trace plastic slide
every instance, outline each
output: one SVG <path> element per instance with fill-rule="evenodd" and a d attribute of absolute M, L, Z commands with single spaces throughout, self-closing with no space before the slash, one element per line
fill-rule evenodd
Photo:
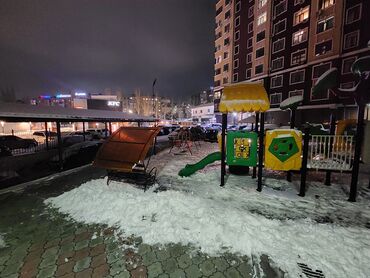
<path fill-rule="evenodd" d="M 209 164 L 210 164 L 218 160 L 221 160 L 221 152 L 215 152 L 208 155 L 198 162 L 194 164 L 187 164 L 184 168 L 179 171 L 178 175 L 182 177 L 186 177 L 189 176 L 202 169 Z"/>

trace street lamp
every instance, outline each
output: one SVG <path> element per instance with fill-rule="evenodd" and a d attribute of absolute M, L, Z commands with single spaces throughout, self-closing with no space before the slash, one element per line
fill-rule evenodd
<path fill-rule="evenodd" d="M 156 114 L 155 109 L 155 94 L 154 89 L 157 79 L 158 78 L 155 78 L 152 85 L 152 102 L 153 108 L 152 106 L 153 110 L 153 116 L 154 118 Z"/>

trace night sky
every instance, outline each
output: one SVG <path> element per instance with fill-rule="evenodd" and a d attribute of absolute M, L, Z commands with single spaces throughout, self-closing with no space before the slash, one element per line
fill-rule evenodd
<path fill-rule="evenodd" d="M 159 95 L 183 99 L 208 87 L 213 85 L 214 0 L 68 0 L 58 1 L 42 0 L 0 0 L 0 89 L 12 87 L 19 98 L 23 96 L 37 96 L 42 94 L 53 93 L 58 90 L 85 90 L 89 92 L 102 92 L 105 88 L 120 89 L 127 95 L 133 92 L 135 88 L 140 88 L 143 93 L 151 94 L 151 87 L 154 77 L 158 78 L 156 87 Z"/>

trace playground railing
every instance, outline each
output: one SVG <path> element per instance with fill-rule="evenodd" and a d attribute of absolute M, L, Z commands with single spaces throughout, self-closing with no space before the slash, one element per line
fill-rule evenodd
<path fill-rule="evenodd" d="M 352 169 L 352 165 L 354 154 L 354 147 L 353 136 L 341 135 L 312 135 L 310 139 L 308 155 L 308 162 L 307 167 L 313 169 L 333 170 L 342 171 L 349 171 Z"/>

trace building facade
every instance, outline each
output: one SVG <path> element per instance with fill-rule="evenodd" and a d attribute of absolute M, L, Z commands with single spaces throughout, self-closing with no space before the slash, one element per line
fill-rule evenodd
<path fill-rule="evenodd" d="M 233 39 L 232 72 L 232 83 L 247 81 L 262 81 L 268 92 L 272 109 L 267 114 L 267 122 L 286 123 L 289 119 L 289 114 L 279 110 L 279 104 L 286 98 L 296 95 L 303 95 L 304 99 L 303 105 L 298 114 L 298 122 L 321 122 L 329 120 L 329 115 L 335 108 L 338 118 L 355 118 L 356 107 L 353 101 L 339 99 L 329 91 L 316 95 L 312 95 L 312 88 L 319 76 L 330 68 L 338 68 L 340 72 L 340 87 L 345 88 L 353 88 L 355 81 L 350 71 L 352 63 L 359 57 L 370 55 L 369 43 L 370 39 L 370 32 L 365 31 L 370 22 L 370 1 L 366 0 L 234 0 L 232 5 L 234 10 Z M 319 113 L 313 109 L 320 109 Z"/>

